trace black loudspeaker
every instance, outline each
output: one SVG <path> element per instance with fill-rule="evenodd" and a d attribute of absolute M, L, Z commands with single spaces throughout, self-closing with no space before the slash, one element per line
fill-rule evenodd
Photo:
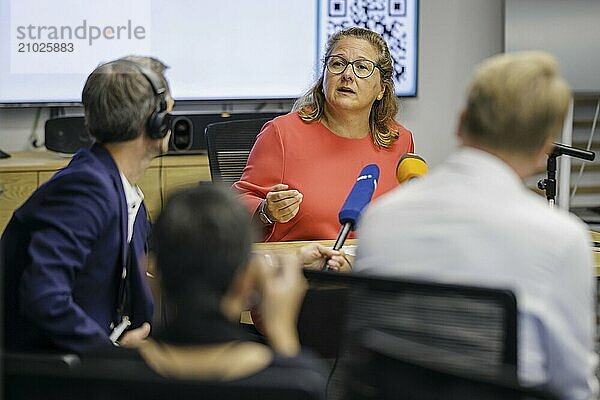
<path fill-rule="evenodd" d="M 210 113 L 174 111 L 171 115 L 171 135 L 168 154 L 198 154 L 207 152 L 205 133 L 206 126 L 213 123 L 235 120 L 266 118 L 274 118 L 285 113 L 269 112 L 226 113 Z M 61 117 L 47 120 L 45 126 L 45 145 L 48 150 L 64 153 L 75 153 L 78 149 L 91 146 L 93 139 L 85 129 L 83 116 L 71 116 L 69 117 Z"/>
<path fill-rule="evenodd" d="M 206 145 L 205 132 L 206 126 L 213 123 L 224 122 L 232 120 L 257 119 L 260 118 L 274 118 L 285 113 L 267 112 L 225 113 L 214 113 L 192 112 L 175 111 L 171 113 L 172 115 L 172 132 L 169 147 L 169 154 L 196 153 L 206 153 L 207 150 Z"/>
<path fill-rule="evenodd" d="M 45 122 L 45 145 L 48 150 L 63 153 L 75 153 L 78 149 L 83 148 L 90 147 L 93 142 L 93 138 L 86 132 L 83 116 L 74 116 L 70 117 L 63 117 L 50 119 Z"/>

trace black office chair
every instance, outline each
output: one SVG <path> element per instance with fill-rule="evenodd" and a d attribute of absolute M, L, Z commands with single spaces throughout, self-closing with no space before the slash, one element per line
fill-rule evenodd
<path fill-rule="evenodd" d="M 218 400 L 239 399 L 274 400 L 286 399 L 297 400 L 324 400 L 324 377 L 316 371 L 288 367 L 274 368 L 243 380 L 226 382 L 166 378 L 158 375 L 149 370 L 140 359 L 116 356 L 110 357 L 89 357 L 40 355 L 10 354 L 4 357 L 4 398 L 14 400 L 95 400 L 214 399 Z"/>
<path fill-rule="evenodd" d="M 462 400 L 467 399 L 490 400 L 508 400 L 543 399 L 548 400 L 556 398 L 543 390 L 521 387 L 511 375 L 492 377 L 486 374 L 465 373 L 459 369 L 445 368 L 430 364 L 428 359 L 417 360 L 413 357 L 406 357 L 405 354 L 414 353 L 414 343 L 397 336 L 377 330 L 370 330 L 362 338 L 362 350 L 366 352 L 366 358 L 359 368 L 352 371 L 352 375 L 359 378 L 354 381 L 348 380 L 346 384 L 346 400 L 381 399 L 397 399 L 400 395 L 403 400 Z"/>
<path fill-rule="evenodd" d="M 49 400 L 56 399 L 62 399 L 63 395 L 45 390 L 42 377 L 39 387 L 37 377 L 52 376 L 69 375 L 71 371 L 81 365 L 81 359 L 75 354 L 24 353 L 9 351 L 2 349 L 2 375 L 4 380 L 2 389 L 3 398 L 8 399 L 39 399 L 44 398 Z"/>
<path fill-rule="evenodd" d="M 322 286 L 317 283 L 309 287 L 304 297 L 298 320 L 298 329 L 299 339 L 303 347 L 307 347 L 317 353 L 321 358 L 328 359 L 334 359 L 339 355 L 340 342 L 343 332 L 344 320 L 346 315 L 346 311 L 348 292 L 348 288 L 335 286 Z"/>
<path fill-rule="evenodd" d="M 263 125 L 272 118 L 262 118 L 260 119 L 237 120 L 211 124 L 206 127 L 206 136 L 210 170 L 213 182 L 222 182 L 230 185 L 239 180 L 246 165 L 249 154 L 254 144 L 257 135 L 260 131 Z"/>
<path fill-rule="evenodd" d="M 461 398 L 465 393 L 494 394 L 487 397 L 470 397 L 475 398 L 493 398 L 498 393 L 515 394 L 516 398 L 525 392 L 529 396 L 538 396 L 541 392 L 527 391 L 519 386 L 517 379 L 517 314 L 516 299 L 510 291 L 495 289 L 376 277 L 354 274 L 329 273 L 318 271 L 304 271 L 312 288 L 346 287 L 347 291 L 346 315 L 342 330 L 338 364 L 330 384 L 330 398 L 373 399 L 400 398 L 404 399 Z M 480 383 L 486 390 L 475 391 Z M 440 384 L 440 376 L 444 377 L 446 384 Z M 395 369 L 386 369 L 385 365 L 393 365 Z M 385 359 L 395 360 L 386 364 Z"/>

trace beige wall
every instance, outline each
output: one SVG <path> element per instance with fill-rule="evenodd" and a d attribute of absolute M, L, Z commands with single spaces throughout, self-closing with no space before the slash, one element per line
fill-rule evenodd
<path fill-rule="evenodd" d="M 458 113 L 462 107 L 465 90 L 474 66 L 487 57 L 503 51 L 503 0 L 454 0 L 450 1 L 438 0 L 421 0 L 420 6 L 418 94 L 417 98 L 404 100 L 399 118 L 413 132 L 415 140 L 415 151 L 426 159 L 430 165 L 435 166 L 445 159 L 456 145 L 455 132 Z"/>

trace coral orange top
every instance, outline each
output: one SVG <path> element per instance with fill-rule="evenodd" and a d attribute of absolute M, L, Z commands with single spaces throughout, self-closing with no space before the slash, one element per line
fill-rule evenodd
<path fill-rule="evenodd" d="M 286 223 L 276 223 L 265 229 L 263 241 L 285 241 L 335 239 L 341 227 L 338 218 L 338 213 L 363 167 L 369 164 L 377 164 L 380 170 L 380 177 L 373 198 L 376 198 L 399 185 L 396 178 L 396 165 L 403 154 L 414 151 L 412 134 L 397 122 L 395 127 L 399 132 L 399 137 L 389 149 L 379 149 L 374 145 L 370 135 L 360 139 L 352 139 L 339 137 L 319 122 L 304 123 L 296 112 L 275 118 L 266 124 L 259 134 L 241 178 L 232 186 L 239 191 L 241 198 L 253 214 L 274 185 L 281 183 L 289 185 L 289 190 L 295 189 L 302 193 L 303 197 L 298 214 Z"/>

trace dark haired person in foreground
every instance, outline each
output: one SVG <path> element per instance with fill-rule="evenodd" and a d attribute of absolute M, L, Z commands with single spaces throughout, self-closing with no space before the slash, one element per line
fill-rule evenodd
<path fill-rule="evenodd" d="M 558 74 L 556 59 L 541 51 L 494 56 L 480 65 L 471 82 L 465 109 L 461 115 L 458 134 L 463 146 L 445 162 L 426 177 L 394 192 L 372 205 L 359 228 L 360 241 L 355 270 L 371 273 L 426 279 L 450 283 L 480 285 L 510 289 L 516 296 L 519 315 L 518 326 L 518 376 L 521 384 L 542 387 L 562 399 L 597 399 L 598 385 L 595 373 L 598 358 L 595 350 L 596 322 L 595 312 L 596 282 L 587 227 L 575 217 L 561 210 L 550 208 L 546 202 L 523 184 L 523 180 L 542 169 L 560 131 L 571 96 L 568 86 Z"/>
<path fill-rule="evenodd" d="M 275 257 L 251 256 L 251 245 L 255 237 L 252 224 L 243 205 L 237 201 L 228 189 L 210 184 L 202 184 L 196 187 L 185 189 L 171 196 L 159 217 L 153 233 L 155 260 L 168 315 L 166 325 L 137 349 L 152 371 L 167 377 L 210 380 L 267 379 L 274 370 L 304 371 L 310 378 L 307 383 L 325 386 L 320 364 L 300 351 L 297 330 L 297 319 L 306 284 L 296 258 L 286 259 Z M 250 303 L 256 304 L 262 314 L 262 323 L 269 346 L 256 342 L 239 324 L 240 314 Z"/>
<path fill-rule="evenodd" d="M 149 227 L 142 193 L 136 183 L 156 156 L 166 152 L 170 133 L 167 122 L 168 114 L 173 104 L 163 72 L 166 67 L 159 60 L 143 57 L 128 57 L 98 66 L 89 76 L 82 93 L 86 124 L 96 143 L 91 148 L 80 150 L 68 165 L 44 184 L 15 212 L 2 237 L 4 276 L 4 340 L 6 349 L 24 351 L 50 351 L 86 353 L 119 341 L 122 346 L 134 346 L 149 334 L 153 308 L 152 298 L 146 280 L 146 253 Z"/>

